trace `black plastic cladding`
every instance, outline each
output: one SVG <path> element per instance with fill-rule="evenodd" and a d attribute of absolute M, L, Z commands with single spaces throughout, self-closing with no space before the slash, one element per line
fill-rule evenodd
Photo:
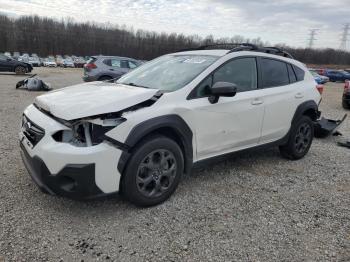
<path fill-rule="evenodd" d="M 192 167 L 193 161 L 193 151 L 192 142 L 193 134 L 191 130 L 184 120 L 180 116 L 172 114 L 173 115 L 166 115 L 147 120 L 135 126 L 131 131 L 126 139 L 124 148 L 132 149 L 140 140 L 146 136 L 163 128 L 169 128 L 173 130 L 181 140 L 182 144 L 180 147 L 183 147 L 184 154 L 185 168 L 185 173 L 189 173 Z M 130 150 L 124 150 L 120 158 L 118 165 L 118 170 L 122 175 L 127 163 L 130 156 Z"/>

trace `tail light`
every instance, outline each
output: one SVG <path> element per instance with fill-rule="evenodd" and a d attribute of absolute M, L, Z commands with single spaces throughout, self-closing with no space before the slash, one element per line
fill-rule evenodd
<path fill-rule="evenodd" d="M 98 68 L 97 67 L 96 64 L 92 63 L 88 63 L 84 65 L 85 68 L 89 70 L 94 69 Z"/>
<path fill-rule="evenodd" d="M 317 87 L 316 88 L 321 95 L 322 95 L 322 94 L 324 90 L 324 86 L 319 84 L 315 86 Z"/>
<path fill-rule="evenodd" d="M 344 93 L 346 93 L 350 92 L 350 81 L 348 80 L 346 80 L 345 83 L 344 89 Z"/>

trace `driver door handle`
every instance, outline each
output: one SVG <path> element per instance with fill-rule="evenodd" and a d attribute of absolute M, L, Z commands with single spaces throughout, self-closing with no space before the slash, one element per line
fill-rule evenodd
<path fill-rule="evenodd" d="M 259 98 L 256 98 L 250 102 L 252 103 L 250 104 L 254 105 L 258 105 L 263 104 L 263 100 Z"/>

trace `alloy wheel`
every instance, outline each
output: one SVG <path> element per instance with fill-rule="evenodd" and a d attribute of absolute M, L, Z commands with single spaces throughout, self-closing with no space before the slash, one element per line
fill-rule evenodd
<path fill-rule="evenodd" d="M 308 147 L 310 143 L 312 138 L 311 129 L 310 125 L 308 123 L 304 123 L 300 125 L 296 134 L 295 141 L 295 149 L 298 154 L 303 153 Z"/>
<path fill-rule="evenodd" d="M 177 165 L 175 157 L 173 153 L 168 150 L 163 149 L 159 149 L 151 152 L 142 160 L 138 168 L 136 179 L 137 187 L 140 193 L 145 196 L 149 198 L 155 198 L 160 196 L 168 190 L 171 186 L 176 176 L 177 169 Z"/>

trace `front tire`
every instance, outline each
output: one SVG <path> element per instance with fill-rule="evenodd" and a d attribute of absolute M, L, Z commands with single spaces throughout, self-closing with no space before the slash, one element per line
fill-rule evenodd
<path fill-rule="evenodd" d="M 154 136 L 147 139 L 135 148 L 126 168 L 122 179 L 121 188 L 122 195 L 129 201 L 135 205 L 144 207 L 156 205 L 161 203 L 170 197 L 176 189 L 180 181 L 184 168 L 183 154 L 178 144 L 174 141 L 164 136 Z"/>
<path fill-rule="evenodd" d="M 21 66 L 17 66 L 14 71 L 16 71 L 14 72 L 18 75 L 22 75 L 26 74 L 26 70 L 27 71 L 25 67 Z"/>
<path fill-rule="evenodd" d="M 307 116 L 303 116 L 294 124 L 293 124 L 287 144 L 279 147 L 281 155 L 287 159 L 296 160 L 303 158 L 308 152 L 311 146 L 313 140 L 314 134 L 314 125 L 312 120 Z"/>

